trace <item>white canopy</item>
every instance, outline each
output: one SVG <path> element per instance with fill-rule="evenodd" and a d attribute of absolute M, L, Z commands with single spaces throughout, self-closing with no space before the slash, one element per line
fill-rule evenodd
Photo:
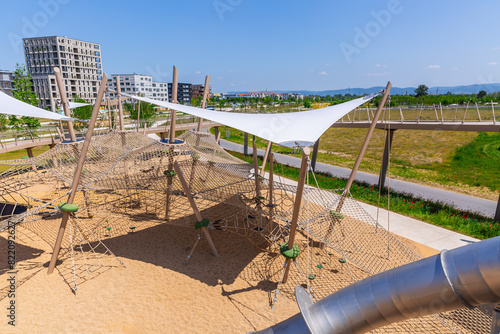
<path fill-rule="evenodd" d="M 71 109 L 77 108 L 79 107 L 91 105 L 92 104 L 86 103 L 72 102 L 68 102 L 70 110 Z"/>
<path fill-rule="evenodd" d="M 121 94 L 129 97 L 161 106 L 220 123 L 228 126 L 251 134 L 286 147 L 301 146 L 312 146 L 327 129 L 334 123 L 352 110 L 369 101 L 378 94 L 375 94 L 353 100 L 340 104 L 319 109 L 299 112 L 268 114 L 253 114 L 230 112 L 224 112 L 204 109 L 145 98 L 122 93 Z"/>
<path fill-rule="evenodd" d="M 0 91 L 0 113 L 9 115 L 24 116 L 39 118 L 58 120 L 76 120 L 76 119 L 68 117 L 33 106 L 21 101 L 14 98 Z"/>

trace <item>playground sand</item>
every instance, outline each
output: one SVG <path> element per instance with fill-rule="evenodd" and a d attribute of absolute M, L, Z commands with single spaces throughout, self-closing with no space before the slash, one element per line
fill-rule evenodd
<path fill-rule="evenodd" d="M 0 291 L 1 333 L 243 333 L 264 328 L 283 320 L 299 311 L 291 295 L 296 282 L 292 280 L 283 287 L 273 311 L 270 307 L 270 302 L 274 297 L 275 282 L 263 280 L 267 254 L 255 250 L 244 237 L 219 231 L 211 231 L 212 237 L 221 255 L 217 258 L 212 255 L 206 241 L 202 239 L 188 265 L 182 266 L 188 253 L 186 248 L 195 241 L 196 235 L 193 229 L 162 224 L 148 229 L 106 240 L 106 245 L 126 264 L 125 269 L 113 257 L 105 256 L 103 262 L 107 269 L 79 284 L 76 297 L 73 291 L 73 276 L 69 266 L 71 259 L 66 257 L 52 275 L 47 275 L 47 263 L 50 259 L 51 246 L 29 230 L 18 227 L 16 233 L 17 274 L 11 274 L 4 257 L 0 256 L 0 280 L 2 288 L 11 276 L 16 276 L 17 284 L 14 298 L 9 297 L 8 286 Z M 15 301 L 15 327 L 8 324 L 7 308 Z M 7 232 L 0 233 L 0 250 L 7 252 Z M 431 255 L 437 251 L 427 248 L 422 248 L 415 243 L 411 246 L 422 249 L 425 255 Z"/>

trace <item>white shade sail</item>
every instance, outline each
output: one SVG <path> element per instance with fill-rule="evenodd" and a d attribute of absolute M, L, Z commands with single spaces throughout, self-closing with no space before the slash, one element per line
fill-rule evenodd
<path fill-rule="evenodd" d="M 70 110 L 71 109 L 77 108 L 79 107 L 91 105 L 92 104 L 87 103 L 73 102 L 68 102 Z"/>
<path fill-rule="evenodd" d="M 307 111 L 271 114 L 254 114 L 216 111 L 155 100 L 122 93 L 122 95 L 168 108 L 223 124 L 228 126 L 259 137 L 286 147 L 301 146 L 312 146 L 327 129 L 334 123 L 345 115 L 359 106 L 369 101 L 378 94 L 367 96 L 336 105 Z"/>
<path fill-rule="evenodd" d="M 36 107 L 16 99 L 0 91 L 0 114 L 31 117 L 47 119 L 58 120 L 77 120 L 73 118 L 69 118 L 65 116 Z"/>

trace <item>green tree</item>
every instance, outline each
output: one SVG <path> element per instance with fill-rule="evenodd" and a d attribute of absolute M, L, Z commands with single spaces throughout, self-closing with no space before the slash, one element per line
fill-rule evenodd
<path fill-rule="evenodd" d="M 416 97 L 420 97 L 423 96 L 428 95 L 428 90 L 429 88 L 425 85 L 419 85 L 415 90 Z"/>
<path fill-rule="evenodd" d="M 226 100 L 224 99 L 220 99 L 219 98 L 218 105 L 221 111 L 224 106 L 225 108 Z"/>
<path fill-rule="evenodd" d="M 93 110 L 93 106 L 91 105 L 87 105 L 89 106 L 84 106 L 75 108 L 71 110 L 72 113 L 72 117 L 76 118 L 80 120 L 88 120 L 91 118 Z M 85 128 L 87 127 L 87 123 L 80 121 L 74 121 L 73 124 L 74 128 L 80 131 Z M 89 102 L 83 99 L 78 95 L 74 94 L 73 97 L 74 102 L 81 103 L 89 103 Z"/>
<path fill-rule="evenodd" d="M 129 113 L 132 120 L 137 120 L 139 110 L 138 110 L 140 102 L 140 115 L 141 124 L 146 123 L 150 128 L 154 122 L 157 116 L 156 110 L 154 105 L 150 103 L 139 101 L 136 103 L 127 102 L 123 104 L 124 110 Z"/>
<path fill-rule="evenodd" d="M 481 99 L 487 95 L 486 91 L 482 90 L 477 94 L 477 98 L 480 99 Z"/>
<path fill-rule="evenodd" d="M 6 115 L 4 114 L 0 114 L 0 131 L 3 131 L 7 130 L 7 126 L 9 122 L 9 121 Z"/>
<path fill-rule="evenodd" d="M 304 108 L 311 108 L 312 104 L 309 98 L 305 98 L 303 101 L 304 105 Z"/>
<path fill-rule="evenodd" d="M 27 72 L 26 67 L 17 63 L 16 68 L 13 74 L 13 96 L 17 99 L 34 106 L 38 106 L 39 102 L 36 95 L 33 91 L 32 86 L 33 86 L 31 74 Z"/>

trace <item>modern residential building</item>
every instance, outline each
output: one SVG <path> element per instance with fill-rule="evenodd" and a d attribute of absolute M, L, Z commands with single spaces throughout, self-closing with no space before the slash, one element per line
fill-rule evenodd
<path fill-rule="evenodd" d="M 168 83 L 157 82 L 153 81 L 152 76 L 137 74 L 113 74 L 108 82 L 107 87 L 115 92 L 117 88 L 116 81 L 118 76 L 120 76 L 120 84 L 121 92 L 134 95 L 140 94 L 143 97 L 155 99 L 161 101 L 168 101 Z M 110 91 L 109 95 L 112 99 L 116 97 L 116 93 L 111 93 Z"/>
<path fill-rule="evenodd" d="M 203 97 L 205 85 L 203 84 L 193 84 L 192 87 L 192 98 L 194 98 L 196 99 L 200 97 L 202 98 Z M 212 88 L 210 84 L 209 86 L 209 90 L 208 97 L 206 98 L 210 98 L 212 94 Z"/>
<path fill-rule="evenodd" d="M 191 101 L 192 93 L 192 84 L 188 83 L 178 83 L 177 96 L 177 102 L 182 104 L 189 105 Z M 172 101 L 172 83 L 169 83 L 168 86 L 169 101 Z"/>
<path fill-rule="evenodd" d="M 250 93 L 237 94 L 237 97 L 257 98 L 263 98 L 268 97 L 272 98 L 277 97 L 279 98 L 280 95 L 274 92 L 248 92 Z"/>
<path fill-rule="evenodd" d="M 57 67 L 60 69 L 68 100 L 73 101 L 74 94 L 93 104 L 95 102 L 102 77 L 102 63 L 101 46 L 96 43 L 82 41 L 59 36 L 49 36 L 45 37 L 23 38 L 23 44 L 27 69 L 33 78 L 34 89 L 40 102 L 40 107 L 45 108 L 49 107 L 54 112 L 60 97 L 55 78 L 53 68 Z"/>
<path fill-rule="evenodd" d="M 289 100 L 287 99 L 293 98 L 297 100 L 303 99 L 304 97 L 303 95 L 296 93 L 281 93 L 280 95 L 280 99 L 285 100 Z"/>
<path fill-rule="evenodd" d="M 9 71 L 0 70 L 0 90 L 9 95 L 12 96 L 13 80 L 13 73 Z"/>

